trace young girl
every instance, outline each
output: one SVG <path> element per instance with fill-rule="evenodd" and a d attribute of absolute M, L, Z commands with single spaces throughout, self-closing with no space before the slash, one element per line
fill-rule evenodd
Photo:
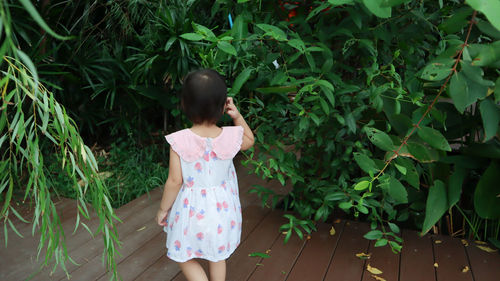
<path fill-rule="evenodd" d="M 205 281 L 209 278 L 194 257 L 209 260 L 210 281 L 225 280 L 226 270 L 225 260 L 233 253 L 240 241 L 242 217 L 238 191 L 237 178 L 232 160 L 239 150 L 246 150 L 254 144 L 254 135 L 233 102 L 232 98 L 227 98 L 227 90 L 223 79 L 216 71 L 207 69 L 193 72 L 187 75 L 183 85 L 181 103 L 182 109 L 193 124 L 191 128 L 178 131 L 166 136 L 167 142 L 171 145 L 170 154 L 169 174 L 165 186 L 160 208 L 157 213 L 157 221 L 167 234 L 167 257 L 179 263 L 181 270 L 189 281 Z M 217 127 L 216 123 L 225 112 L 232 118 L 235 126 Z"/>

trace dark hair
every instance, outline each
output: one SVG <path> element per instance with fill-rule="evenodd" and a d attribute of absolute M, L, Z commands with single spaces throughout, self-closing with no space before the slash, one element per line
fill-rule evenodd
<path fill-rule="evenodd" d="M 210 69 L 202 69 L 189 73 L 184 80 L 182 90 L 181 105 L 183 110 L 187 116 L 194 124 L 198 124 L 207 122 L 211 123 L 215 123 L 222 117 L 224 107 L 227 97 L 227 88 L 223 78 L 217 71 Z"/>

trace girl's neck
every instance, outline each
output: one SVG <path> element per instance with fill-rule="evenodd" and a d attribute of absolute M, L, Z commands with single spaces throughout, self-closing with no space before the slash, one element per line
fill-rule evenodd
<path fill-rule="evenodd" d="M 216 124 L 203 123 L 201 124 L 193 124 L 193 125 L 190 129 L 191 131 L 200 136 L 203 137 L 215 138 L 216 137 L 221 133 L 222 129 L 217 126 Z"/>

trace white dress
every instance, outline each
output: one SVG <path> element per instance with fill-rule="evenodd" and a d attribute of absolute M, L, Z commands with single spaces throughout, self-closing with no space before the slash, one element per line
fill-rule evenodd
<path fill-rule="evenodd" d="M 167 235 L 166 243 L 167 251 L 167 257 L 178 262 L 184 262 L 193 258 L 201 258 L 215 262 L 226 259 L 232 254 L 240 242 L 242 220 L 237 178 L 232 159 L 240 149 L 243 136 L 243 128 L 239 126 L 222 127 L 221 135 L 214 138 L 204 138 L 187 129 L 165 136 L 174 151 L 180 156 L 183 181 L 182 186 L 167 217 L 167 225 L 163 228 Z"/>

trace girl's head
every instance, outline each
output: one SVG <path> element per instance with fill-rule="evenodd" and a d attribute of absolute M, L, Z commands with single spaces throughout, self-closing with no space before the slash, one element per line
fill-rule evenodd
<path fill-rule="evenodd" d="M 182 90 L 181 105 L 183 110 L 189 119 L 195 124 L 202 124 L 206 123 L 210 124 L 214 124 L 222 117 L 227 97 L 227 89 L 223 78 L 217 71 L 210 69 L 202 69 L 190 73 L 185 77 Z"/>

